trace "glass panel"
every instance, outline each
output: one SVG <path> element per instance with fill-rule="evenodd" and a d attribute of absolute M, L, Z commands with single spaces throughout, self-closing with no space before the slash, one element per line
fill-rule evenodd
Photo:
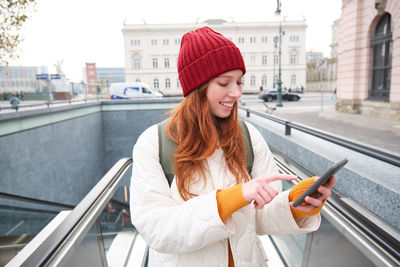
<path fill-rule="evenodd" d="M 271 236 L 274 242 L 281 254 L 284 259 L 288 264 L 288 266 L 299 267 L 301 266 L 306 243 L 307 235 L 305 234 L 301 234 L 299 235 L 281 235 L 277 236 L 273 235 Z M 289 190 L 294 186 L 290 182 L 286 181 L 282 181 L 283 191 Z"/>
<path fill-rule="evenodd" d="M 378 90 L 376 91 L 383 90 L 383 70 L 374 70 L 373 83 L 373 90 Z"/>
<path fill-rule="evenodd" d="M 4 266 L 9 261 L 28 243 L 62 210 L 68 209 L 60 207 L 44 204 L 37 204 L 37 203 L 24 200 L 13 199 L 0 197 L 0 266 Z"/>
<path fill-rule="evenodd" d="M 384 54 L 385 50 L 384 49 L 384 45 L 381 44 L 374 47 L 374 66 L 373 66 L 374 68 L 382 66 L 384 66 Z"/>

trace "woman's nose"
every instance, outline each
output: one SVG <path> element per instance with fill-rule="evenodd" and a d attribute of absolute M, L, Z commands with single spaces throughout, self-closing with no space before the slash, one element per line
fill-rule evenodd
<path fill-rule="evenodd" d="M 242 94 L 242 89 L 240 85 L 235 85 L 233 86 L 232 87 L 230 91 L 229 94 L 231 97 L 239 98 Z"/>

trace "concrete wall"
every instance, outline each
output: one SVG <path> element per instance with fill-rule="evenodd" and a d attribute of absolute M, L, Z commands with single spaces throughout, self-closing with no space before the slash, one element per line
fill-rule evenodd
<path fill-rule="evenodd" d="M 167 112 L 179 102 L 182 98 L 157 101 L 146 100 L 140 101 L 108 101 L 63 107 L 6 114 L 2 114 L 0 118 L 0 192 L 73 205 L 77 204 L 117 161 L 124 157 L 131 157 L 133 146 L 141 133 L 150 126 L 161 121 L 167 117 Z M 129 185 L 130 171 L 125 175 L 123 185 Z"/>
<path fill-rule="evenodd" d="M 155 110 L 135 110 L 115 111 L 103 112 L 103 125 L 104 139 L 102 142 L 104 146 L 105 154 L 105 167 L 108 171 L 117 161 L 123 157 L 131 157 L 133 147 L 141 133 L 150 126 L 159 122 L 166 118 L 168 110 L 163 109 Z"/>
<path fill-rule="evenodd" d="M 96 113 L 63 121 L 10 134 L 0 137 L 0 187 L 1 192 L 70 204 L 77 204 L 103 175 L 106 170 L 104 164 L 104 153 L 102 123 L 102 113 Z"/>

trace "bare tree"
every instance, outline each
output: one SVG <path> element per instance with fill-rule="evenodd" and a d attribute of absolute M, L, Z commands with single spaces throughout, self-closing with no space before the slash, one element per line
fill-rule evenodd
<path fill-rule="evenodd" d="M 16 49 L 20 42 L 23 40 L 20 31 L 21 27 L 28 18 L 36 4 L 36 0 L 0 0 L 0 66 L 8 66 L 9 60 L 17 57 L 16 53 Z"/>

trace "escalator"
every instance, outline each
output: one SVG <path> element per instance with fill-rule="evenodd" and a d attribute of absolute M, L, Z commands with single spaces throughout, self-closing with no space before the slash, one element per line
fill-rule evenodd
<path fill-rule="evenodd" d="M 45 209 L 42 217 L 33 216 L 37 222 L 32 219 L 30 223 L 38 223 L 37 229 L 46 226 L 36 235 L 33 230 L 26 237 L 22 227 L 29 216 L 15 218 L 8 228 L 9 234 L 4 234 L 4 250 L 12 251 L 13 247 L 20 252 L 7 262 L 7 266 L 138 266 L 143 267 L 147 266 L 148 249 L 146 243 L 130 223 L 129 204 L 129 192 L 128 188 L 132 162 L 131 158 L 123 158 L 117 162 L 76 207 L 52 207 L 51 211 Z M 322 224 L 317 232 L 302 235 L 274 236 L 265 236 L 260 239 L 269 252 L 274 249 L 279 258 L 280 266 L 400 266 L 400 242 L 399 233 L 381 221 L 372 220 L 370 214 L 360 208 L 352 206 L 343 196 L 335 192 L 322 211 Z M 273 151 L 277 163 L 281 172 L 295 174 L 302 179 L 313 175 L 277 151 Z M 289 189 L 294 183 L 284 181 L 284 188 Z M 30 209 L 24 209 L 21 213 L 26 213 Z M 269 261 L 270 266 L 278 266 Z M 17 225 L 22 221 L 22 225 Z"/>

